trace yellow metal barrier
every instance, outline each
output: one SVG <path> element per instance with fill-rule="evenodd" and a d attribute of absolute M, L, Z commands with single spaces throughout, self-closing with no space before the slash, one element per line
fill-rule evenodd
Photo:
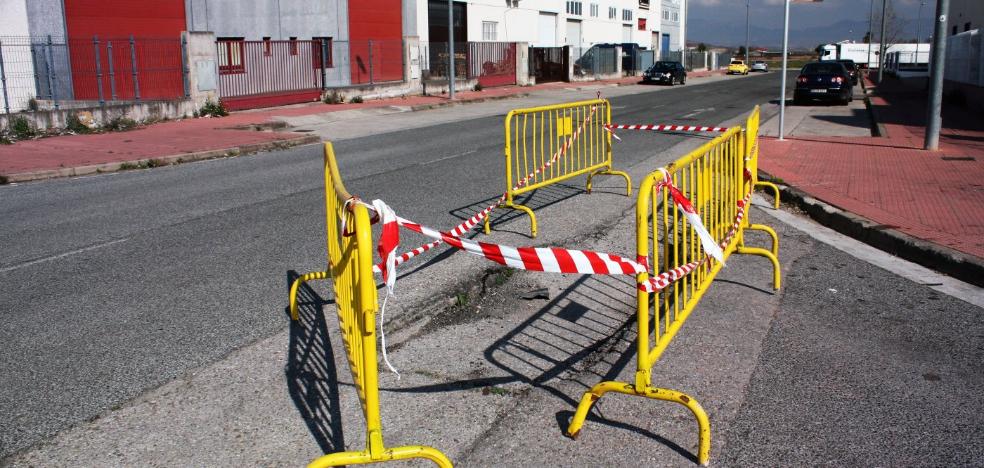
<path fill-rule="evenodd" d="M 354 384 L 361 401 L 367 429 L 367 450 L 356 452 L 340 452 L 325 455 L 311 462 L 309 467 L 323 467 L 418 458 L 429 459 L 442 468 L 453 466 L 444 454 L 434 448 L 423 446 L 410 446 L 387 448 L 383 443 L 379 404 L 375 317 L 378 308 L 376 283 L 373 274 L 372 232 L 367 208 L 357 203 L 345 203 L 353 198 L 346 190 L 339 175 L 331 143 L 326 143 L 324 160 L 327 242 L 329 271 L 309 273 L 297 279 L 290 290 L 290 308 L 292 319 L 297 320 L 297 287 L 305 281 L 332 277 L 335 306 Z M 340 232 L 343 219 L 347 233 Z"/>
<path fill-rule="evenodd" d="M 637 369 L 634 383 L 608 381 L 599 383 L 584 394 L 567 431 L 568 436 L 577 437 L 592 405 L 605 393 L 614 392 L 679 403 L 687 407 L 697 419 L 700 432 L 697 458 L 702 465 L 709 463 L 710 429 L 707 415 L 695 399 L 681 392 L 652 386 L 652 368 L 706 292 L 722 266 L 714 261 L 707 267 L 700 267 L 658 293 L 637 292 Z M 755 156 L 747 136 L 754 138 L 755 133 L 735 127 L 666 167 L 672 181 L 692 202 L 709 232 L 720 242 L 732 228 L 738 212 L 738 204 L 752 188 L 755 179 L 745 179 L 744 171 Z M 674 207 L 666 189 L 657 195 L 657 185 L 664 177 L 661 171 L 649 174 L 640 187 L 636 213 L 637 235 L 637 256 L 647 259 L 655 272 L 666 271 L 705 258 L 705 253 L 696 232 L 683 215 Z M 777 290 L 780 285 L 779 259 L 768 250 L 742 247 L 743 221 L 728 244 L 723 248 L 725 259 L 733 253 L 758 255 L 771 259 L 774 269 L 774 285 Z M 644 283 L 649 277 L 648 272 L 637 276 L 637 282 Z M 655 322 L 650 332 L 650 318 Z"/>
<path fill-rule="evenodd" d="M 759 143 L 758 133 L 760 118 L 760 109 L 757 105 L 747 120 L 746 129 L 746 161 L 747 167 L 752 178 L 752 186 L 755 188 L 768 188 L 773 192 L 774 200 L 774 208 L 779 210 L 780 202 L 780 195 L 778 187 L 772 183 L 758 180 L 757 166 L 759 151 Z M 744 218 L 744 224 L 746 229 L 756 230 L 765 232 L 771 237 L 772 243 L 771 253 L 778 258 L 778 248 L 779 244 L 776 232 L 768 226 L 760 224 L 751 224 L 749 215 Z"/>
<path fill-rule="evenodd" d="M 536 217 L 531 209 L 514 201 L 516 196 L 587 173 L 586 190 L 590 193 L 592 186 L 592 178 L 597 175 L 619 175 L 626 179 L 627 195 L 631 195 L 631 179 L 627 173 L 613 170 L 612 164 L 611 135 L 603 126 L 611 123 L 611 104 L 604 98 L 571 103 L 513 110 L 508 113 L 505 119 L 506 199 L 500 206 L 523 211 L 530 217 L 532 238 L 537 236 Z M 484 222 L 485 234 L 490 232 L 489 217 Z M 563 153 L 548 167 L 544 167 L 559 153 Z M 527 174 L 535 174 L 527 180 Z"/>

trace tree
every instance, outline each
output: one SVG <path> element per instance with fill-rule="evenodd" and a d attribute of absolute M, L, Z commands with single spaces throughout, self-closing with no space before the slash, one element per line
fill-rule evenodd
<path fill-rule="evenodd" d="M 871 31 L 868 31 L 865 35 L 862 40 L 862 42 L 867 44 L 871 42 L 871 35 L 872 37 Z"/>
<path fill-rule="evenodd" d="M 892 46 L 903 42 L 905 33 L 908 26 L 907 21 L 899 17 L 894 10 L 891 3 L 888 3 L 885 11 L 885 38 L 879 38 L 879 42 L 883 43 L 886 51 Z M 881 11 L 876 11 L 874 24 L 877 27 L 876 32 L 880 35 L 881 27 Z"/>
<path fill-rule="evenodd" d="M 744 46 L 740 46 L 738 49 L 737 55 L 740 56 L 744 56 L 746 52 L 745 48 Z"/>
<path fill-rule="evenodd" d="M 698 44 L 697 49 L 698 52 L 706 52 L 708 48 L 707 48 L 706 44 L 705 44 L 701 42 L 701 43 Z"/>

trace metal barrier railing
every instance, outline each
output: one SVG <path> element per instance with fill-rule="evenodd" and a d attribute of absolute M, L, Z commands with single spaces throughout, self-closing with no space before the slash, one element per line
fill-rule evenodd
<path fill-rule="evenodd" d="M 749 130 L 735 127 L 666 167 L 649 175 L 640 186 L 636 212 L 638 261 L 651 266 L 653 272 L 670 271 L 690 265 L 698 265 L 691 272 L 658 293 L 650 293 L 640 290 L 637 294 L 637 369 L 634 383 L 607 381 L 599 383 L 585 393 L 567 430 L 568 436 L 577 437 L 592 404 L 605 393 L 614 392 L 679 403 L 686 406 L 697 418 L 700 430 L 698 460 L 705 466 L 709 460 L 710 428 L 707 415 L 695 399 L 678 391 L 654 387 L 652 383 L 652 368 L 707 291 L 724 263 L 718 262 L 704 263 L 707 257 L 694 226 L 674 206 L 669 194 L 660 184 L 667 173 L 671 182 L 692 201 L 704 225 L 716 241 L 720 240 L 725 259 L 733 253 L 763 256 L 772 261 L 774 269 L 774 287 L 780 288 L 780 269 L 777 256 L 764 249 L 743 247 L 743 231 L 746 226 L 744 215 L 755 179 L 746 175 L 750 166 L 754 167 L 756 153 L 752 148 L 758 116 L 757 108 L 752 115 Z M 637 281 L 641 284 L 649 280 L 649 273 L 638 274 Z M 654 322 L 650 331 L 650 317 Z"/>
<path fill-rule="evenodd" d="M 508 113 L 505 119 L 506 199 L 500 206 L 525 212 L 531 218 L 531 235 L 536 238 L 537 230 L 536 217 L 531 209 L 514 201 L 516 196 L 587 173 L 586 191 L 591 192 L 593 176 L 601 174 L 622 176 L 626 181 L 627 195 L 631 195 L 631 179 L 626 172 L 612 170 L 611 134 L 604 127 L 612 121 L 610 103 L 602 98 L 571 103 L 513 110 Z M 489 218 L 484 223 L 486 233 L 490 232 Z"/>
<path fill-rule="evenodd" d="M 349 451 L 327 454 L 311 462 L 310 467 L 322 467 L 421 458 L 430 460 L 443 468 L 449 468 L 453 465 L 444 454 L 432 447 L 418 446 L 386 447 L 383 442 L 379 400 L 375 316 L 378 310 L 377 289 L 373 274 L 373 246 L 370 216 L 366 207 L 357 203 L 349 203 L 353 198 L 346 190 L 338 172 L 332 145 L 326 142 L 324 159 L 328 271 L 309 273 L 299 278 L 292 284 L 290 294 L 290 310 L 292 319 L 297 320 L 298 316 L 296 291 L 299 285 L 310 280 L 331 277 L 334 288 L 334 300 L 340 328 L 353 380 L 361 402 L 366 423 L 366 451 Z"/>
<path fill-rule="evenodd" d="M 774 199 L 774 208 L 779 210 L 780 202 L 780 196 L 779 189 L 774 183 L 758 180 L 757 164 L 759 151 L 759 142 L 758 131 L 760 120 L 760 109 L 757 105 L 747 120 L 746 129 L 746 165 L 753 188 L 766 188 L 772 191 Z M 774 256 L 778 256 L 778 235 L 773 229 L 765 225 L 750 223 L 750 217 L 746 216 L 744 220 L 745 225 L 745 229 L 761 231 L 765 232 L 771 237 L 772 243 L 771 251 Z"/>

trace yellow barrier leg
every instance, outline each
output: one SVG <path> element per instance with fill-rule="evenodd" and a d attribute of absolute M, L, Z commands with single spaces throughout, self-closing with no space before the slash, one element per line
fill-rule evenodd
<path fill-rule="evenodd" d="M 765 232 L 770 235 L 772 242 L 772 253 L 778 258 L 778 247 L 779 243 L 777 233 L 770 227 L 766 225 L 756 224 L 750 224 L 746 229 L 756 230 Z"/>
<path fill-rule="evenodd" d="M 576 439 L 579 434 L 588 413 L 595 402 L 608 392 L 615 392 L 630 395 L 642 396 L 653 399 L 678 403 L 687 407 L 693 414 L 697 420 L 699 428 L 699 447 L 697 456 L 699 464 L 706 466 L 709 462 L 709 457 L 711 436 L 709 420 L 705 412 L 696 400 L 683 393 L 672 390 L 648 386 L 640 393 L 633 384 L 609 381 L 597 384 L 589 391 L 585 393 L 580 402 L 567 431 L 568 436 Z"/>
<path fill-rule="evenodd" d="M 328 277 L 328 271 L 319 271 L 317 272 L 308 273 L 297 278 L 291 285 L 289 293 L 289 300 L 291 319 L 295 321 L 298 320 L 298 307 L 296 297 L 299 286 L 304 283 L 311 280 L 324 279 Z"/>
<path fill-rule="evenodd" d="M 608 169 L 609 170 L 605 170 L 588 174 L 586 188 L 586 192 L 590 194 L 592 190 L 592 180 L 593 176 L 598 175 L 617 175 L 622 177 L 625 179 L 627 188 L 626 192 L 626 196 L 630 196 L 632 189 L 632 185 L 630 176 L 626 173 L 622 171 L 616 171 Z"/>
<path fill-rule="evenodd" d="M 761 181 L 757 181 L 754 185 L 758 188 L 769 188 L 773 192 L 774 200 L 774 208 L 779 210 L 780 204 L 780 192 L 778 186 L 772 183 L 768 182 Z"/>
<path fill-rule="evenodd" d="M 780 265 L 777 256 L 772 253 L 771 251 L 759 248 L 739 246 L 736 253 L 743 254 L 761 256 L 769 259 L 773 263 L 774 271 L 774 289 L 779 290 L 781 286 L 781 278 Z"/>
<path fill-rule="evenodd" d="M 319 468 L 348 465 L 373 463 L 387 461 L 421 458 L 433 461 L 439 468 L 452 468 L 453 464 L 447 456 L 438 450 L 428 446 L 405 446 L 387 449 L 377 458 L 373 458 L 368 450 L 360 452 L 340 452 L 325 455 L 311 462 L 307 468 Z"/>
<path fill-rule="evenodd" d="M 504 208 L 509 208 L 525 212 L 529 217 L 531 221 L 531 237 L 535 238 L 537 235 L 537 227 L 536 218 L 533 210 L 523 205 L 506 203 L 499 205 Z M 484 230 L 486 234 L 490 234 L 490 217 L 486 217 L 484 223 Z"/>

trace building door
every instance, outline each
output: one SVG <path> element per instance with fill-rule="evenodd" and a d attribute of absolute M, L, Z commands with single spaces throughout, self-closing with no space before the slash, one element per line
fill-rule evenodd
<path fill-rule="evenodd" d="M 656 32 L 652 32 L 651 42 L 651 46 L 650 49 L 654 51 L 656 51 L 660 50 L 660 34 L 657 30 Z"/>
<path fill-rule="evenodd" d="M 632 26 L 628 24 L 622 24 L 622 43 L 629 43 L 633 42 L 632 37 Z"/>
<path fill-rule="evenodd" d="M 581 47 L 582 40 L 581 27 L 581 21 L 577 20 L 567 20 L 567 36 L 566 43 L 574 47 Z"/>
<path fill-rule="evenodd" d="M 557 34 L 557 15 L 552 13 L 539 12 L 538 23 L 537 29 L 538 33 L 538 40 L 534 45 L 538 47 L 553 47 L 557 46 L 556 36 Z"/>
<path fill-rule="evenodd" d="M 670 34 L 663 34 L 662 37 L 660 52 L 661 50 L 661 58 L 667 57 L 670 51 Z"/>

